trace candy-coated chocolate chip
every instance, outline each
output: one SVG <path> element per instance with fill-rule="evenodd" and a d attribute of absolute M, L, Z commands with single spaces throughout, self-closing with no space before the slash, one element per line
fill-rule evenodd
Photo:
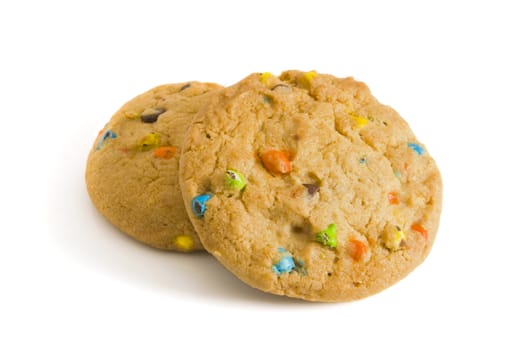
<path fill-rule="evenodd" d="M 320 186 L 317 184 L 312 184 L 306 183 L 302 185 L 307 189 L 309 195 L 312 196 L 314 196 L 320 190 Z"/>
<path fill-rule="evenodd" d="M 192 249 L 194 246 L 194 241 L 190 236 L 186 235 L 180 235 L 175 237 L 174 241 L 174 245 L 178 248 L 184 251 L 188 251 Z"/>
<path fill-rule="evenodd" d="M 225 181 L 227 186 L 232 189 L 242 190 L 246 185 L 246 181 L 242 174 L 232 169 L 228 169 L 225 174 Z"/>
<path fill-rule="evenodd" d="M 197 196 L 193 198 L 191 204 L 192 210 L 196 217 L 200 218 L 203 217 L 206 211 L 206 203 L 209 201 L 212 196 L 211 194 L 206 193 Z"/>
<path fill-rule="evenodd" d="M 387 231 L 385 234 L 384 241 L 386 247 L 392 251 L 393 251 L 397 250 L 405 245 L 406 235 L 404 231 L 398 226 L 396 226 L 395 229 Z"/>
<path fill-rule="evenodd" d="M 155 110 L 151 111 L 150 110 L 147 112 L 141 115 L 141 121 L 144 123 L 155 123 L 160 115 L 167 111 L 165 110 L 167 109 L 159 107 L 161 108 L 156 108 Z"/>
<path fill-rule="evenodd" d="M 189 83 L 188 83 L 184 85 L 180 88 L 179 92 L 183 91 L 189 88 L 190 86 L 191 88 L 191 84 Z"/>
<path fill-rule="evenodd" d="M 111 130 L 107 130 L 103 135 L 102 137 L 102 141 L 104 141 L 109 138 L 111 139 L 116 138 L 116 134 L 112 131 Z"/>
<path fill-rule="evenodd" d="M 368 246 L 360 240 L 352 239 L 350 241 L 350 248 L 349 253 L 353 260 L 357 261 L 361 261 L 364 257 L 366 254 L 368 250 Z"/>
<path fill-rule="evenodd" d="M 97 150 L 101 149 L 102 146 L 104 142 L 108 139 L 115 139 L 117 136 L 114 132 L 110 130 L 106 130 L 102 135 L 101 138 L 98 143 L 96 149 Z"/>
<path fill-rule="evenodd" d="M 415 153 L 419 155 L 423 155 L 425 152 L 424 148 L 420 145 L 416 143 L 407 143 L 408 147 L 412 149 Z"/>
<path fill-rule="evenodd" d="M 354 121 L 355 122 L 355 126 L 353 126 L 357 129 L 360 129 L 367 125 L 369 121 L 368 120 L 367 118 L 361 117 L 356 115 L 352 115 L 351 117 Z"/>
<path fill-rule="evenodd" d="M 136 149 L 140 151 L 148 151 L 158 147 L 160 143 L 160 135 L 156 133 L 150 133 L 142 138 L 136 146 Z"/>
<path fill-rule="evenodd" d="M 297 77 L 297 82 L 300 86 L 301 87 L 309 89 L 314 79 L 317 75 L 316 71 L 310 71 L 302 74 L 301 76 Z"/>
<path fill-rule="evenodd" d="M 303 74 L 303 78 L 309 83 L 311 83 L 314 78 L 318 75 L 316 71 L 308 71 L 310 72 L 306 72 Z"/>
<path fill-rule="evenodd" d="M 280 247 L 277 249 L 280 254 L 280 258 L 277 263 L 273 264 L 272 267 L 273 272 L 277 274 L 289 273 L 295 269 L 295 262 L 293 258 L 289 252 L 284 248 Z"/>
<path fill-rule="evenodd" d="M 260 155 L 261 159 L 264 166 L 268 171 L 274 175 L 286 174 L 292 172 L 292 165 L 290 160 L 286 152 L 278 150 L 270 150 Z"/>
<path fill-rule="evenodd" d="M 399 202 L 398 193 L 393 191 L 388 193 L 388 200 L 390 204 L 395 205 L 399 204 Z"/>
<path fill-rule="evenodd" d="M 140 113 L 136 111 L 125 111 L 124 114 L 126 118 L 131 119 L 136 119 L 140 117 Z"/>
<path fill-rule="evenodd" d="M 268 72 L 265 72 L 261 74 L 259 79 L 262 84 L 268 85 L 270 79 L 274 77 L 272 73 Z"/>
<path fill-rule="evenodd" d="M 316 241 L 322 244 L 331 248 L 336 248 L 337 244 L 337 238 L 336 225 L 332 223 L 326 229 L 321 231 L 317 233 L 315 237 Z"/>
<path fill-rule="evenodd" d="M 426 240 L 428 240 L 429 237 L 428 232 L 422 225 L 418 223 L 415 223 L 411 225 L 411 230 L 415 231 L 421 234 L 422 237 Z"/>
<path fill-rule="evenodd" d="M 154 156 L 155 158 L 166 159 L 170 159 L 174 157 L 176 153 L 176 147 L 170 146 L 164 146 L 157 148 L 154 152 Z"/>
<path fill-rule="evenodd" d="M 295 267 L 294 259 L 290 256 L 284 256 L 284 257 L 280 259 L 277 263 L 272 266 L 273 271 L 278 274 L 281 274 L 291 272 Z"/>

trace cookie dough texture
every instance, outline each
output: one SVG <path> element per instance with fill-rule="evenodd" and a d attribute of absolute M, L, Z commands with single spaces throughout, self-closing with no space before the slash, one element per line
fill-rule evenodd
<path fill-rule="evenodd" d="M 440 174 L 434 161 L 403 119 L 390 107 L 380 104 L 371 94 L 366 85 L 351 78 L 342 79 L 314 72 L 286 71 L 279 78 L 268 73 L 251 75 L 240 82 L 215 94 L 196 115 L 185 137 L 180 162 L 180 183 L 186 209 L 205 249 L 214 255 L 224 266 L 249 285 L 271 293 L 309 300 L 326 302 L 356 300 L 378 292 L 400 280 L 422 262 L 429 253 L 435 238 L 440 216 L 442 187 Z M 226 173 L 230 169 L 242 175 L 246 182 L 242 189 L 230 186 Z M 211 194 L 204 207 L 192 208 L 192 199 L 201 194 Z M 196 209 L 205 209 L 202 218 L 195 214 Z"/>
<path fill-rule="evenodd" d="M 96 208 L 116 227 L 137 240 L 157 248 L 187 252 L 203 249 L 186 214 L 180 193 L 177 177 L 182 138 L 192 118 L 203 104 L 220 86 L 210 83 L 191 82 L 158 86 L 136 97 L 124 105 L 111 119 L 97 137 L 89 154 L 85 176 L 88 192 Z"/>

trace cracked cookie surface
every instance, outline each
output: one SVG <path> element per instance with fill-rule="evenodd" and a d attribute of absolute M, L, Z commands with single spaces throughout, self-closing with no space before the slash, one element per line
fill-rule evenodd
<path fill-rule="evenodd" d="M 431 249 L 439 223 L 442 187 L 440 174 L 434 161 L 403 119 L 392 109 L 379 103 L 371 94 L 366 85 L 351 78 L 342 79 L 314 72 L 287 71 L 278 77 L 268 73 L 252 75 L 213 96 L 195 117 L 185 136 L 180 162 L 180 183 L 186 209 L 204 247 L 241 280 L 266 292 L 314 301 L 343 301 L 360 299 L 380 291 L 404 277 L 423 261 Z"/>
<path fill-rule="evenodd" d="M 113 224 L 126 234 L 140 241 L 156 248 L 186 252 L 203 249 L 186 214 L 180 192 L 177 177 L 182 138 L 192 118 L 212 93 L 221 87 L 211 83 L 189 82 L 158 86 L 134 98 L 117 111 L 99 134 L 88 156 L 85 178 L 88 192 L 96 208 Z"/>

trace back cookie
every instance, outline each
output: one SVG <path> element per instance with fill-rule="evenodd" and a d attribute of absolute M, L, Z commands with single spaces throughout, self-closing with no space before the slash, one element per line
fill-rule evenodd
<path fill-rule="evenodd" d="M 88 157 L 86 172 L 86 183 L 88 192 L 94 205 L 109 221 L 126 234 L 150 246 L 162 249 L 186 252 L 203 249 L 185 212 L 177 179 L 182 138 L 184 133 L 192 118 L 204 103 L 220 86 L 210 83 L 191 82 L 158 86 L 136 97 L 124 105 L 110 120 L 98 136 Z"/>

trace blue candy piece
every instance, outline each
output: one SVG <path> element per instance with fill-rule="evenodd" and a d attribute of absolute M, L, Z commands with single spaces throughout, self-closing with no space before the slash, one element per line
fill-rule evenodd
<path fill-rule="evenodd" d="M 281 258 L 277 263 L 272 266 L 272 270 L 277 274 L 281 274 L 290 272 L 295 268 L 295 264 L 294 259 L 290 256 L 289 255 Z"/>
<path fill-rule="evenodd" d="M 109 138 L 112 139 L 116 138 L 117 136 L 113 131 L 109 130 L 108 130 L 106 131 L 105 131 L 97 145 L 96 150 L 99 150 L 102 146 L 105 140 Z"/>
<path fill-rule="evenodd" d="M 416 143 L 408 143 L 407 145 L 415 152 L 419 155 L 423 155 L 425 152 L 424 148 L 418 144 Z"/>
<path fill-rule="evenodd" d="M 193 213 L 199 218 L 203 217 L 205 213 L 206 209 L 206 202 L 213 196 L 210 194 L 205 193 L 197 196 L 192 199 L 191 205 Z"/>

